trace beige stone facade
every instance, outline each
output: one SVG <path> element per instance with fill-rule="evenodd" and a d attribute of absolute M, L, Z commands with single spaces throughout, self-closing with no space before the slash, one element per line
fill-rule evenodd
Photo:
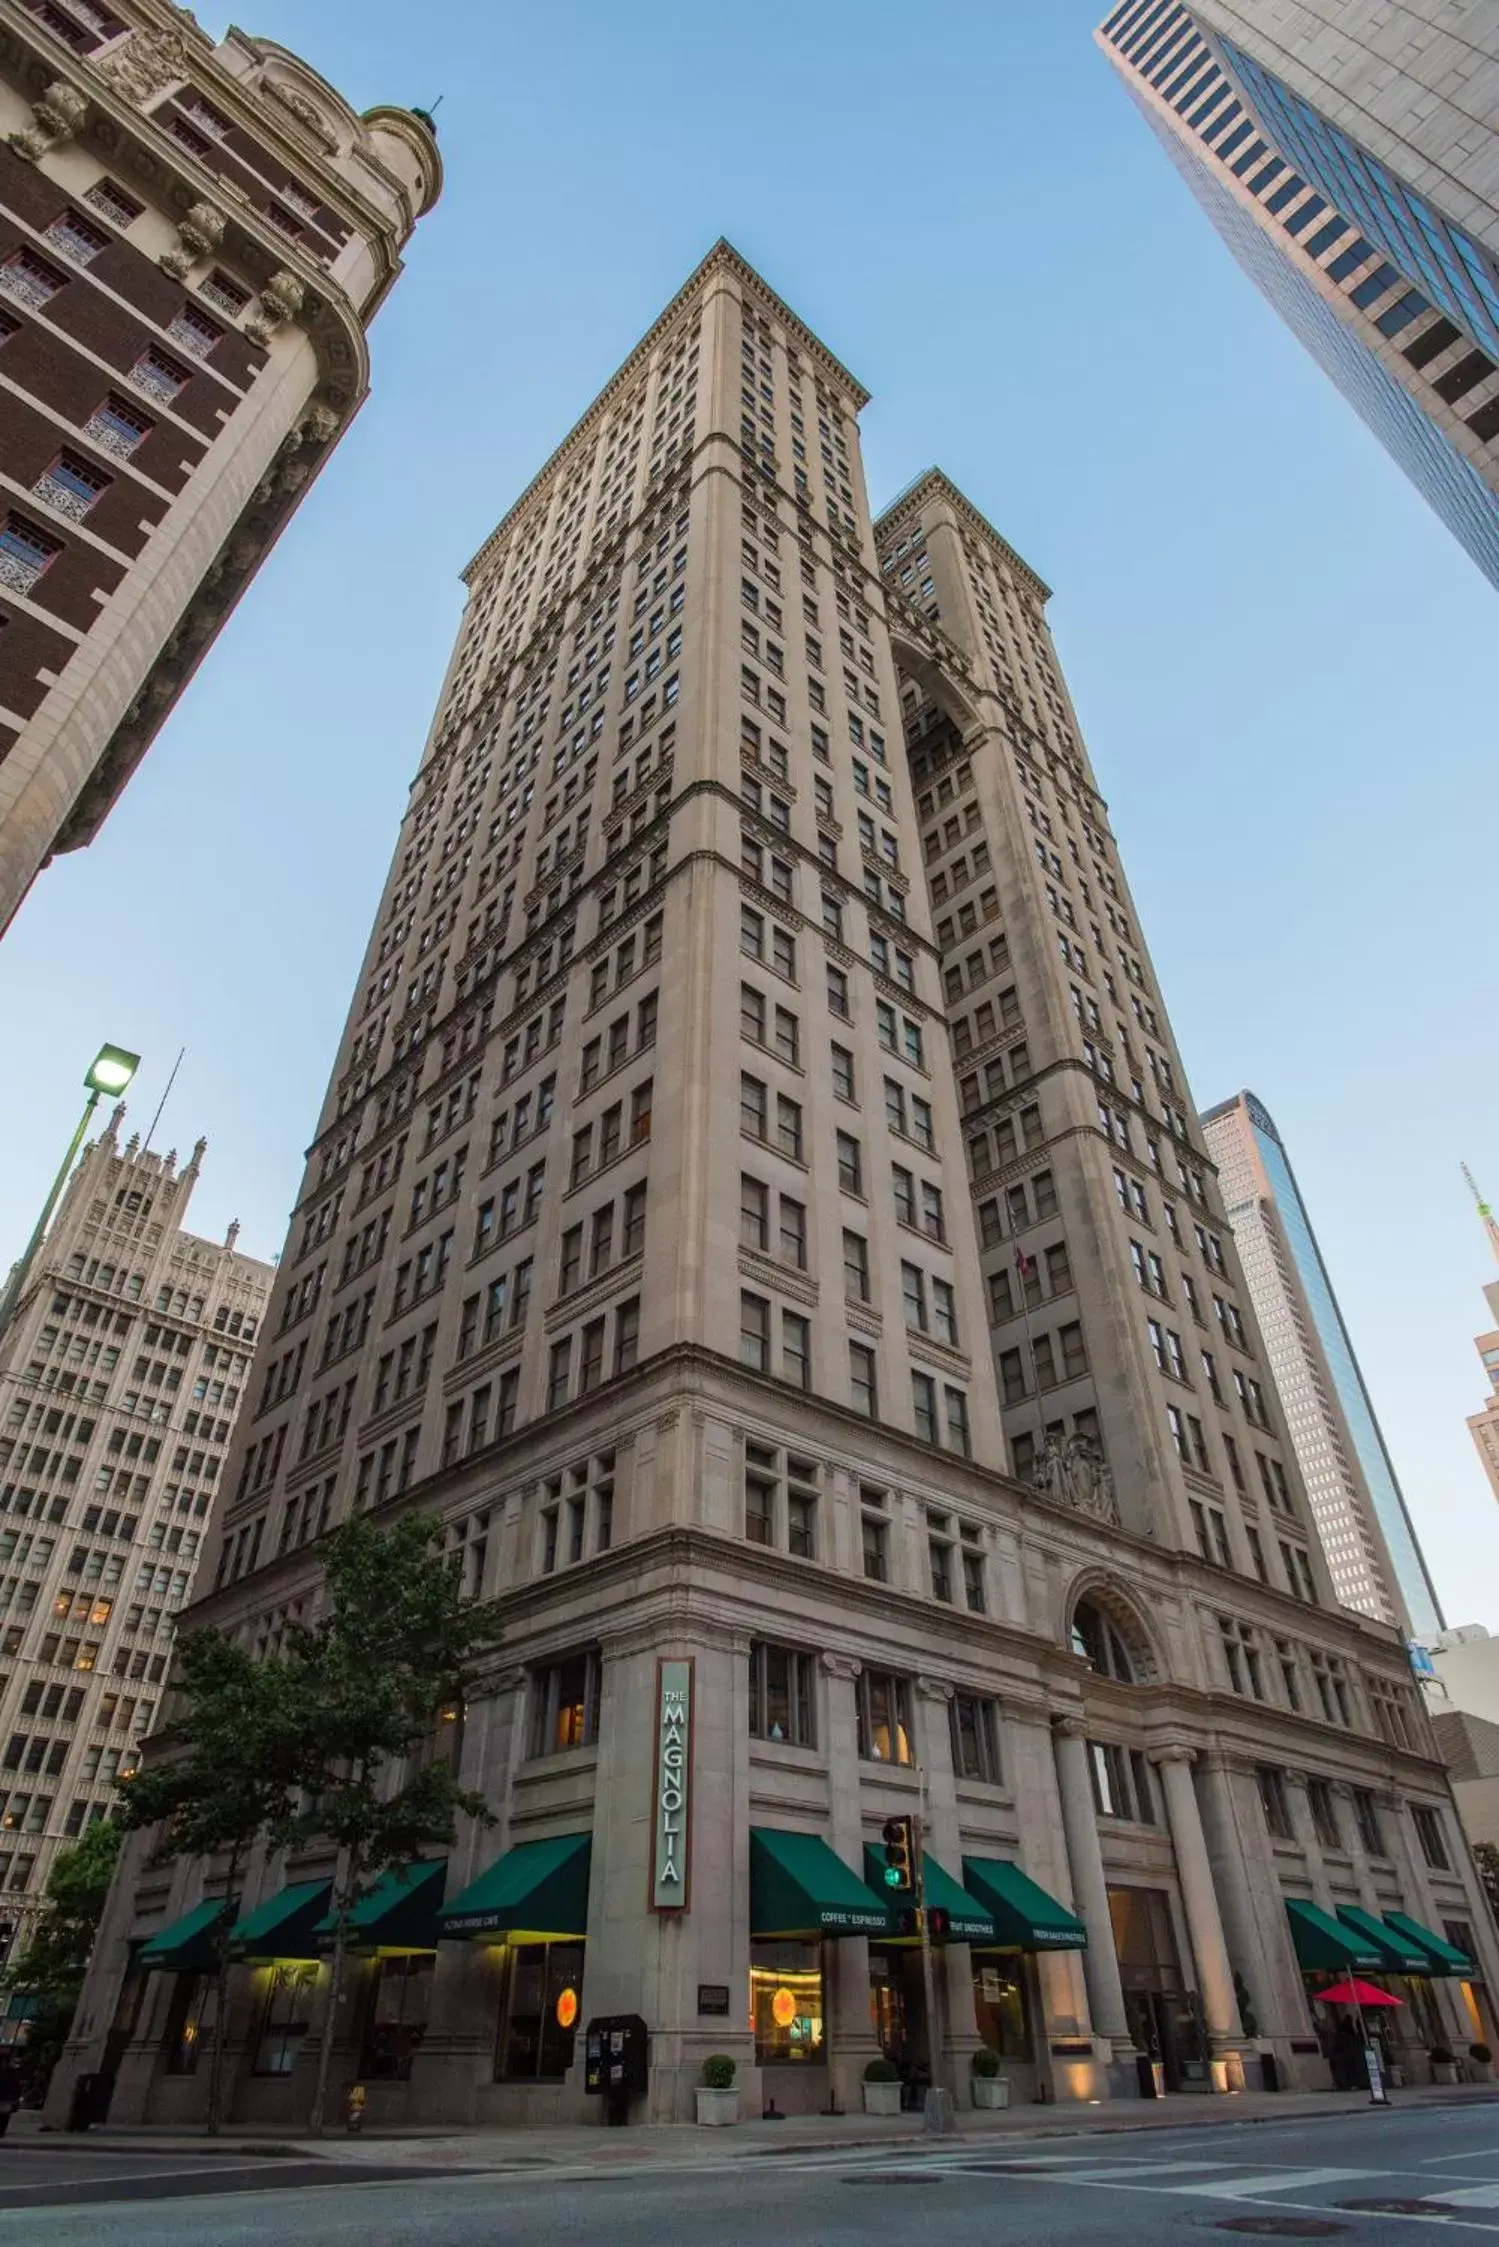
<path fill-rule="evenodd" d="M 400 250 L 440 190 L 441 168 L 429 122 L 406 110 L 375 108 L 361 117 L 296 55 L 235 30 L 215 44 L 188 10 L 157 0 L 32 8 L 0 1 L 0 477 L 0 930 L 51 854 L 86 845 L 369 388 L 366 327 L 401 271 Z"/>
<path fill-rule="evenodd" d="M 205 1241 L 185 1229 L 205 1147 L 200 1141 L 186 1167 L 121 1138 L 122 1108 L 84 1152 L 0 1341 L 0 1924 L 8 1950 L 22 1943 L 56 1852 L 113 1808 L 113 1778 L 136 1758 L 162 1700 L 178 1615 L 187 1602 L 270 1291 L 272 1269 L 236 1249 L 237 1226 L 223 1244 Z"/>
<path fill-rule="evenodd" d="M 267 1646 L 317 1599 L 319 1529 L 351 1508 L 437 1510 L 471 1585 L 508 1602 L 505 1654 L 469 1705 L 453 1752 L 496 1812 L 412 1893 L 372 1903 L 333 2080 L 367 2082 L 372 2121 L 598 2118 L 584 2082 L 586 2021 L 638 2013 L 652 2031 L 646 2113 L 685 2121 L 703 2056 L 733 2053 L 749 2111 L 858 2107 L 863 2066 L 882 2049 L 967 2093 L 970 2053 L 1000 2047 L 1020 2098 L 1134 2095 L 1142 2050 L 1206 2091 L 1270 2051 L 1290 2081 L 1326 2080 L 1283 1899 L 1396 1906 L 1469 1928 L 1491 1983 L 1490 1936 L 1398 1636 L 1338 1610 L 1285 1437 L 1184 1076 L 1044 621 L 1045 588 L 967 501 L 934 472 L 873 524 L 859 457 L 860 386 L 752 269 L 720 243 L 487 542 L 365 960 L 273 1294 L 257 1394 L 236 1438 L 200 1619 Z M 117 2120 L 198 2115 L 206 1987 L 181 1918 L 205 1899 L 254 1918 L 231 1982 L 230 2107 L 239 2119 L 283 2124 L 307 2111 L 327 1982 L 315 1929 L 328 1858 L 256 1864 L 234 1900 L 213 1866 L 155 1867 L 129 1847 L 54 2100 L 61 2113 L 79 2071 L 102 2073 Z M 910 1938 L 869 1883 L 888 1818 L 924 1816 L 940 1908 L 935 2022 Z M 668 1739 L 666 1690 L 690 1692 L 690 1720 Z M 685 1802 L 662 1780 L 685 1733 Z"/>

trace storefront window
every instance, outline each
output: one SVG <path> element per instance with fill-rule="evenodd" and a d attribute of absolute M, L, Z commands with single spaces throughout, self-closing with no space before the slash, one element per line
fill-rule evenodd
<path fill-rule="evenodd" d="M 495 2071 L 495 2080 L 561 2080 L 572 2063 L 576 2022 L 580 2018 L 584 1959 L 583 1943 L 515 1944 L 508 1951 Z"/>
<path fill-rule="evenodd" d="M 253 2071 L 258 2075 L 286 2076 L 292 2073 L 302 2044 L 309 2031 L 312 1997 L 319 1970 L 314 1962 L 292 1962 L 270 1968 L 265 2002 Z"/>
<path fill-rule="evenodd" d="M 821 1945 L 814 1941 L 753 1942 L 751 1949 L 750 2014 L 755 2040 L 755 2058 L 758 2065 L 819 2063 L 825 2056 Z"/>
<path fill-rule="evenodd" d="M 1008 1957 L 990 1959 L 974 1954 L 974 1990 L 976 2023 L 985 2044 L 1006 2058 L 1028 2062 L 1034 2057 L 1024 1971 L 1021 1961 Z"/>
<path fill-rule="evenodd" d="M 216 1990 L 213 1976 L 178 1974 L 168 2013 L 164 2042 L 167 2074 L 188 2075 L 196 2072 L 200 2054 L 211 2041 L 216 2013 Z"/>
<path fill-rule="evenodd" d="M 904 1677 L 863 1669 L 858 1682 L 859 1751 L 861 1758 L 909 1766 L 915 1759 L 912 1744 L 909 1682 Z"/>
<path fill-rule="evenodd" d="M 377 2080 L 408 2080 L 426 2029 L 432 1977 L 436 1961 L 432 1953 L 376 1959 L 373 1967 L 359 2062 L 360 2075 Z"/>

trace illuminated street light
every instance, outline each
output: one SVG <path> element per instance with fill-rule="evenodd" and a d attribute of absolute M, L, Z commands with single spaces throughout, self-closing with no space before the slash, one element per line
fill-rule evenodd
<path fill-rule="evenodd" d="M 0 1299 L 0 1337 L 11 1321 L 28 1274 L 69 1175 L 93 1113 L 103 1095 L 118 1098 L 129 1087 L 139 1066 L 140 1056 L 112 1044 L 103 1045 L 84 1076 L 88 1100 L 35 1227 Z"/>

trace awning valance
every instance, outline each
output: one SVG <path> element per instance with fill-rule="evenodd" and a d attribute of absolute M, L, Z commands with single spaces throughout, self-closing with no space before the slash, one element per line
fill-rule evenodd
<path fill-rule="evenodd" d="M 346 1939 L 350 1947 L 362 1950 L 422 1951 L 435 1950 L 439 1931 L 438 1918 L 447 1872 L 446 1858 L 411 1863 L 386 1871 L 349 1914 Z M 332 1938 L 337 1928 L 332 1912 L 325 1914 L 310 1931 L 318 1938 Z"/>
<path fill-rule="evenodd" d="M 1416 1976 L 1429 1976 L 1432 1970 L 1430 1957 L 1415 1943 L 1372 1913 L 1356 1906 L 1340 1905 L 1337 1911 L 1338 1920 L 1360 1938 L 1373 1946 L 1381 1955 L 1389 1970 Z"/>
<path fill-rule="evenodd" d="M 1303 1972 L 1389 1971 L 1384 1954 L 1369 1938 L 1344 1925 L 1307 1899 L 1289 1898 L 1284 1901 L 1298 1963 Z"/>
<path fill-rule="evenodd" d="M 1030 1952 L 1086 1949 L 1088 1932 L 1082 1922 L 1010 1861 L 966 1858 L 961 1862 L 965 1887 L 992 1918 L 998 1947 Z"/>
<path fill-rule="evenodd" d="M 592 1835 L 584 1833 L 518 1844 L 505 1853 L 438 1913 L 439 1933 L 445 1937 L 523 1934 L 533 1940 L 585 1937 L 587 1926 Z"/>
<path fill-rule="evenodd" d="M 757 1938 L 863 1934 L 883 1936 L 896 1932 L 898 1923 L 890 1910 L 819 1836 L 776 1829 L 750 1829 L 751 1935 Z"/>
<path fill-rule="evenodd" d="M 236 1961 L 278 1959 L 312 1961 L 319 1955 L 313 1929 L 327 1912 L 331 1896 L 331 1880 L 326 1879 L 287 1885 L 234 1924 L 229 1936 L 229 1956 Z"/>
<path fill-rule="evenodd" d="M 1476 1975 L 1476 1964 L 1468 1954 L 1409 1915 L 1395 1910 L 1383 1915 L 1386 1925 L 1413 1944 L 1431 1960 L 1426 1972 L 1438 1975 L 1467 1978 Z"/>
<path fill-rule="evenodd" d="M 182 1917 L 148 1938 L 138 1952 L 137 1962 L 142 1968 L 184 1972 L 210 1972 L 217 1965 L 218 1931 L 223 1920 L 236 1910 L 235 1899 L 221 1898 L 203 1900 Z"/>
<path fill-rule="evenodd" d="M 997 1939 L 993 1919 L 969 1892 L 961 1887 L 929 1852 L 922 1852 L 922 1873 L 925 1905 L 929 1908 L 945 1909 L 949 1915 L 951 1940 L 993 1945 Z M 885 1859 L 877 1846 L 866 1843 L 864 1849 L 864 1873 L 866 1882 L 882 1902 L 886 1899 L 881 1880 Z M 887 1908 L 899 1908 L 899 1899 L 892 1899 Z"/>

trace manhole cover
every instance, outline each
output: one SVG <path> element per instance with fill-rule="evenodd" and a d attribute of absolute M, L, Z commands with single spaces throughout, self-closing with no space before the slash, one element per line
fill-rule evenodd
<path fill-rule="evenodd" d="M 1265 2237 L 1294 2238 L 1324 2238 L 1341 2234 L 1350 2228 L 1337 2222 L 1306 2217 L 1278 2216 L 1245 2216 L 1219 2219 L 1213 2227 L 1227 2232 Z"/>
<path fill-rule="evenodd" d="M 1435 2215 L 1450 2216 L 1455 2212 L 1448 2204 L 1430 2199 L 1416 2198 L 1360 2198 L 1336 2202 L 1338 2208 L 1350 2211 L 1399 2215 Z"/>

